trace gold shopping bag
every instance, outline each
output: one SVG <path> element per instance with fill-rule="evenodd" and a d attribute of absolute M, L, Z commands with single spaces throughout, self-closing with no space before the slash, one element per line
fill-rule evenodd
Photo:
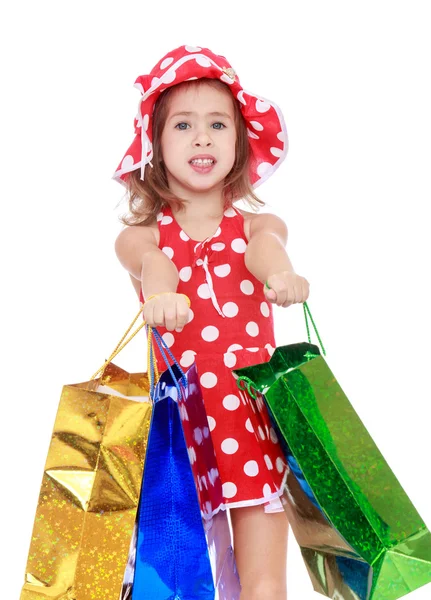
<path fill-rule="evenodd" d="M 147 373 L 128 373 L 110 362 L 142 327 L 144 323 L 123 343 L 125 338 L 142 312 L 142 304 L 139 312 L 110 357 L 89 381 L 63 387 L 44 471 L 28 556 L 25 578 L 20 600 L 118 600 L 121 591 L 139 499 L 152 410 L 152 405 L 149 397 L 150 383 Z M 152 340 L 148 335 L 149 349 Z"/>

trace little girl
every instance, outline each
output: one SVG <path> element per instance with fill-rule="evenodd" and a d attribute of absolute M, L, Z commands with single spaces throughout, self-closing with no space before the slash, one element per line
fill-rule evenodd
<path fill-rule="evenodd" d="M 135 84 L 142 94 L 135 122 L 135 138 L 113 177 L 128 189 L 130 214 L 121 221 L 126 225 L 117 238 L 115 248 L 120 262 L 129 273 L 136 291 L 144 305 L 143 316 L 148 325 L 156 327 L 180 364 L 186 368 L 196 361 L 206 410 L 222 483 L 225 507 L 230 509 L 235 557 L 242 587 L 241 600 L 285 600 L 288 524 L 280 499 L 288 467 L 265 406 L 259 405 L 259 428 L 255 431 L 230 370 L 270 360 L 275 347 L 272 304 L 284 307 L 307 301 L 309 293 L 309 281 L 295 273 L 285 250 L 288 229 L 281 219 L 271 214 L 255 214 L 263 203 L 252 190 L 274 173 L 287 153 L 287 137 L 282 113 L 275 104 L 242 88 L 238 76 L 224 57 L 216 55 L 206 48 L 182 46 L 164 56 L 148 75 L 138 77 Z M 239 211 L 233 204 L 242 198 L 254 212 Z M 156 346 L 155 352 L 160 372 L 166 368 Z"/>

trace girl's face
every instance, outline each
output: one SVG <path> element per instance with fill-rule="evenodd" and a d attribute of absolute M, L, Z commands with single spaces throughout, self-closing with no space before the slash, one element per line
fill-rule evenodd
<path fill-rule="evenodd" d="M 225 178 L 232 168 L 235 158 L 236 131 L 234 117 L 233 97 L 228 90 L 224 91 L 203 85 L 177 89 L 170 99 L 168 112 L 161 138 L 161 150 L 170 189 L 178 195 L 185 191 L 208 193 L 210 190 L 221 189 Z"/>

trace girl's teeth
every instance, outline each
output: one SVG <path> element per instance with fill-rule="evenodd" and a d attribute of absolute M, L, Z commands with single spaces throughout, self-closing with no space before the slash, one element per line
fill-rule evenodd
<path fill-rule="evenodd" d="M 210 159 L 195 159 L 197 160 L 192 160 L 191 163 L 200 166 L 207 166 L 212 165 L 214 161 Z"/>

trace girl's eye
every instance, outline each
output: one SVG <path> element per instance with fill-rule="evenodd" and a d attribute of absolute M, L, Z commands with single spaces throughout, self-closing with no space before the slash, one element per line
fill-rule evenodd
<path fill-rule="evenodd" d="M 214 126 L 219 125 L 222 127 L 216 127 L 214 128 L 221 130 L 219 129 L 225 128 L 225 125 L 224 124 L 220 122 L 217 122 L 212 125 Z"/>
<path fill-rule="evenodd" d="M 181 130 L 185 130 L 188 126 L 188 124 L 184 122 L 181 122 L 179 123 L 174 127 L 179 129 Z M 184 125 L 187 127 L 182 127 L 180 126 Z"/>

